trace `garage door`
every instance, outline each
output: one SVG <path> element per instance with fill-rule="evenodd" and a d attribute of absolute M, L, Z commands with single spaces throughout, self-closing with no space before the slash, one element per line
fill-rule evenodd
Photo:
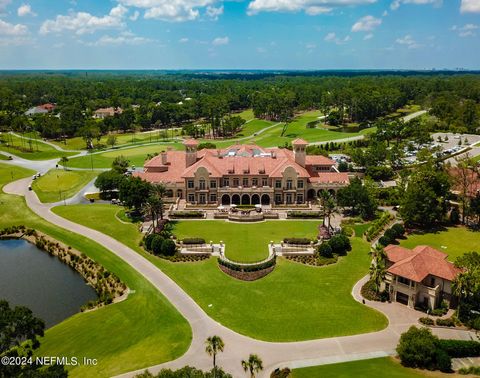
<path fill-rule="evenodd" d="M 400 292 L 397 292 L 396 297 L 396 301 L 405 305 L 408 305 L 408 299 L 409 299 L 408 295 L 405 294 Z"/>

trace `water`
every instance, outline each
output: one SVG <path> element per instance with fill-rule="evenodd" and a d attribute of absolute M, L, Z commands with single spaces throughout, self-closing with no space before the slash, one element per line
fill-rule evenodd
<path fill-rule="evenodd" d="M 31 309 L 36 316 L 44 320 L 47 328 L 59 323 L 70 316 L 80 311 L 80 307 L 88 301 L 97 299 L 97 295 L 93 288 L 87 285 L 82 276 L 55 257 L 51 256 L 25 240 L 0 240 L 0 298 L 8 301 L 11 307 L 15 305 L 23 305 Z"/>

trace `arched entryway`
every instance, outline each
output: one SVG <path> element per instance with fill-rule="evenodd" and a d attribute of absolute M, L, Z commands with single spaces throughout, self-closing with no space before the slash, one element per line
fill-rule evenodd
<path fill-rule="evenodd" d="M 262 194 L 261 200 L 261 204 L 264 205 L 270 205 L 270 196 L 266 194 L 264 194 L 263 196 Z"/>
<path fill-rule="evenodd" d="M 230 203 L 230 196 L 226 194 L 224 194 L 221 199 L 222 206 L 223 205 L 230 205 L 231 201 Z"/>
<path fill-rule="evenodd" d="M 307 196 L 307 200 L 311 201 L 316 199 L 317 195 L 316 197 L 316 191 L 314 189 L 310 189 L 309 191 L 308 189 Z"/>
<path fill-rule="evenodd" d="M 240 205 L 240 196 L 237 194 L 235 194 L 232 196 L 231 203 L 236 205 Z"/>
<path fill-rule="evenodd" d="M 177 197 L 181 199 L 183 199 L 183 192 L 180 188 L 178 191 L 177 189 Z"/>
<path fill-rule="evenodd" d="M 241 204 L 244 205 L 249 205 L 250 203 L 250 199 L 249 195 L 245 194 L 243 196 L 242 194 L 241 200 Z"/>
<path fill-rule="evenodd" d="M 251 198 L 251 203 L 254 205 L 260 204 L 260 196 L 257 194 L 253 194 Z"/>

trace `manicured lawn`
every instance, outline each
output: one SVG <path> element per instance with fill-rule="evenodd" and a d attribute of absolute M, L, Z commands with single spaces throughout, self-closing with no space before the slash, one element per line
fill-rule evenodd
<path fill-rule="evenodd" d="M 254 224 L 238 224 L 219 220 L 215 221 L 202 222 L 196 221 L 184 221 L 176 222 L 174 229 L 175 235 L 180 239 L 187 237 L 203 237 L 207 242 L 212 241 L 216 243 L 223 241 L 226 245 L 226 256 L 234 261 L 247 262 L 261 261 L 268 256 L 268 244 L 271 240 L 278 243 L 286 237 L 306 237 L 311 239 L 315 239 L 318 233 L 318 229 L 319 221 L 270 221 Z"/>
<path fill-rule="evenodd" d="M 238 113 L 234 113 L 233 116 L 238 116 L 242 118 L 247 121 L 248 121 L 254 118 L 253 110 L 252 109 L 248 109 Z"/>
<path fill-rule="evenodd" d="M 266 121 L 267 120 L 253 119 L 252 120 L 244 125 L 242 129 L 237 135 L 237 137 L 248 136 L 250 136 L 259 131 L 270 126 L 275 124 L 274 122 Z"/>
<path fill-rule="evenodd" d="M 92 159 L 94 169 L 103 168 L 110 168 L 115 157 L 122 155 L 130 160 L 130 164 L 139 167 L 143 166 L 148 154 L 160 153 L 170 147 L 174 149 L 183 149 L 183 146 L 179 143 L 170 143 L 166 144 L 159 144 L 144 146 L 121 149 L 100 153 L 95 153 L 71 159 L 67 164 L 68 167 L 77 168 L 92 168 Z"/>
<path fill-rule="evenodd" d="M 58 151 L 48 144 L 43 143 L 39 140 L 37 141 L 29 140 L 10 135 L 3 134 L 0 140 L 0 150 L 20 157 L 25 159 L 34 160 L 46 160 L 60 158 L 63 156 L 70 156 L 75 153 Z M 6 145 L 6 141 L 8 140 L 9 146 Z"/>
<path fill-rule="evenodd" d="M 55 202 L 72 197 L 100 173 L 97 171 L 66 171 L 62 169 L 55 169 L 51 170 L 41 177 L 33 182 L 32 188 L 33 188 L 42 203 L 50 203 Z"/>
<path fill-rule="evenodd" d="M 398 362 L 392 358 L 379 358 L 341 363 L 317 366 L 305 368 L 293 369 L 292 378 L 357 378 L 361 377 L 376 378 L 408 378 L 445 377 L 449 375 L 436 372 L 430 372 L 426 373 L 420 370 L 407 368 L 404 367 Z"/>
<path fill-rule="evenodd" d="M 8 160 L 8 157 L 6 155 L 0 154 L 0 160 Z"/>
<path fill-rule="evenodd" d="M 166 135 L 166 130 L 154 130 L 156 131 L 135 133 L 115 134 L 117 138 L 116 142 L 116 146 L 121 146 L 129 144 L 148 143 L 159 141 L 160 142 L 164 140 Z M 64 141 L 50 141 L 66 150 L 86 150 L 86 145 L 85 140 L 81 137 L 72 137 L 74 138 L 69 138 Z M 108 135 L 103 135 L 98 143 L 95 139 L 94 144 L 98 146 L 98 144 L 107 146 Z M 168 132 L 168 138 L 179 136 L 179 130 L 174 130 L 170 129 Z"/>
<path fill-rule="evenodd" d="M 252 282 L 239 281 L 221 272 L 214 258 L 201 262 L 193 263 L 172 263 L 144 252 L 139 246 L 142 237 L 134 224 L 123 224 L 114 217 L 119 207 L 110 205 L 77 205 L 53 208 L 53 211 L 62 216 L 110 235 L 143 255 L 171 277 L 213 318 L 229 328 L 246 335 L 268 341 L 292 341 L 339 336 L 370 332 L 382 329 L 387 326 L 387 319 L 381 314 L 355 301 L 351 295 L 352 286 L 369 271 L 369 245 L 359 238 L 352 239 L 353 251 L 334 265 L 318 268 L 295 263 L 279 258 L 277 266 L 273 272 L 262 279 Z M 203 223 L 214 225 L 211 221 L 197 221 L 198 227 Z M 238 243 L 243 244 L 243 235 L 238 233 Z M 274 224 L 282 227 L 283 222 L 278 221 Z M 287 227 L 282 234 L 288 234 Z"/>
<path fill-rule="evenodd" d="M 462 255 L 467 252 L 476 251 L 480 253 L 480 233 L 468 230 L 467 228 L 461 227 L 450 227 L 435 232 L 425 233 L 418 233 L 409 235 L 407 239 L 400 241 L 400 244 L 408 248 L 413 248 L 418 245 L 428 245 L 446 253 L 449 255 L 449 260 L 454 261 L 457 257 Z"/>
<path fill-rule="evenodd" d="M 46 356 L 87 357 L 98 359 L 98 366 L 88 366 L 67 367 L 71 377 L 106 377 L 175 359 L 186 351 L 191 341 L 191 331 L 187 322 L 153 286 L 127 264 L 103 247 L 84 237 L 54 226 L 38 217 L 27 208 L 23 198 L 0 193 L 0 228 L 23 224 L 41 231 L 83 252 L 119 277 L 133 292 L 125 301 L 90 312 L 77 314 L 48 330 L 41 342 L 41 347 L 36 353 Z M 0 164 L 0 186 L 11 180 L 11 167 Z M 27 170 L 13 168 L 14 179 L 30 176 L 33 172 Z"/>

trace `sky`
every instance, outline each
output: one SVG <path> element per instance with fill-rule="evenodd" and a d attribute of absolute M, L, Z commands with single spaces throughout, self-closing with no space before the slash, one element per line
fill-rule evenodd
<path fill-rule="evenodd" d="M 230 1 L 204 0 L 0 0 L 0 69 L 309 69 L 480 69 L 480 0 L 234 0 Z"/>

